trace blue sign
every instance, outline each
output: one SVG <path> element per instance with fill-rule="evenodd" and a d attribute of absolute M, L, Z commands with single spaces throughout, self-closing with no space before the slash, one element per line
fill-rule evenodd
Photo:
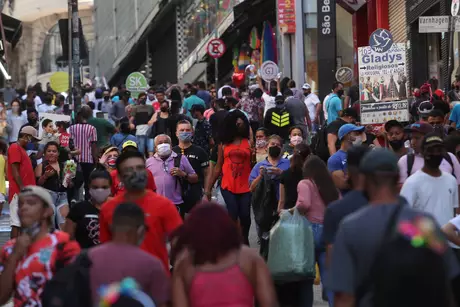
<path fill-rule="evenodd" d="M 369 45 L 374 52 L 380 53 L 384 53 L 386 52 L 392 47 L 393 43 L 393 39 L 392 35 L 390 31 L 385 29 L 377 29 L 371 34 L 370 38 Z"/>

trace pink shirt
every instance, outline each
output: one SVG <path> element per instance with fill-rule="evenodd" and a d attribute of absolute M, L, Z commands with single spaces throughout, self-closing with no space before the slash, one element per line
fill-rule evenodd
<path fill-rule="evenodd" d="M 407 178 L 407 155 L 405 155 L 400 158 L 398 164 L 400 172 L 400 176 L 399 183 L 403 184 Z M 454 170 L 453 169 L 457 182 L 457 184 L 460 185 L 460 164 L 457 159 L 456 156 L 451 153 L 448 153 L 451 158 L 453 164 Z M 413 168 L 412 166 L 411 175 L 418 171 L 422 169 L 424 164 L 424 160 L 422 156 L 418 154 L 415 154 Z M 442 171 L 452 174 L 452 167 L 450 163 L 445 159 L 443 159 L 439 168 Z"/>
<path fill-rule="evenodd" d="M 209 120 L 212 115 L 213 114 L 215 113 L 214 109 L 211 108 L 207 110 L 204 112 L 204 116 L 209 122 Z"/>
<path fill-rule="evenodd" d="M 308 179 L 300 181 L 297 187 L 298 197 L 297 201 L 296 206 L 302 212 L 306 213 L 305 215 L 311 223 L 319 224 L 323 224 L 326 207 L 317 187 L 315 183 Z"/>

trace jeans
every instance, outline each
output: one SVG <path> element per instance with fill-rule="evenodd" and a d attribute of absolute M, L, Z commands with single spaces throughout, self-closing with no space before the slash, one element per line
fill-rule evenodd
<path fill-rule="evenodd" d="M 323 234 L 323 225 L 321 224 L 312 223 L 312 229 L 314 238 L 315 246 L 315 258 L 318 265 L 321 277 L 321 281 L 323 288 L 326 280 L 326 249 L 322 238 Z M 301 307 L 313 307 L 313 280 L 306 280 L 304 283 L 304 290 L 301 295 Z M 327 292 L 329 302 L 329 306 L 333 306 L 333 297 L 332 293 Z"/>
<path fill-rule="evenodd" d="M 153 139 L 148 137 L 148 135 L 137 135 L 136 137 L 138 141 L 138 150 L 143 154 L 145 154 L 145 150 L 147 149 L 147 152 L 154 152 L 154 144 Z"/>
<path fill-rule="evenodd" d="M 226 204 L 227 209 L 231 218 L 236 222 L 239 219 L 243 234 L 244 243 L 249 246 L 249 234 L 251 223 L 250 207 L 251 199 L 251 193 L 235 194 L 225 189 L 221 189 L 221 192 Z"/>

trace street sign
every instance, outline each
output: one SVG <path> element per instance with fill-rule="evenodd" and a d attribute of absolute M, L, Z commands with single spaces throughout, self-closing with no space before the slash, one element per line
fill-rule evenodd
<path fill-rule="evenodd" d="M 377 124 L 383 124 L 390 120 L 396 120 L 400 122 L 409 122 L 409 104 L 407 100 L 402 101 L 383 102 L 371 103 L 360 103 L 360 112 L 361 110 L 360 122 L 362 125 Z"/>
<path fill-rule="evenodd" d="M 137 98 L 140 93 L 146 92 L 148 88 L 148 84 L 147 80 L 143 74 L 139 72 L 133 72 L 127 77 L 126 82 L 126 86 L 127 90 L 131 92 L 131 96 L 135 98 Z"/>
<path fill-rule="evenodd" d="M 375 30 L 370 36 L 369 45 L 372 49 L 374 51 L 380 53 L 384 53 L 386 52 L 392 47 L 393 43 L 393 38 L 391 33 L 389 30 L 379 28 L 379 29 Z"/>
<path fill-rule="evenodd" d="M 459 11 L 460 5 L 460 0 L 452 0 L 451 8 L 451 12 L 452 16 L 457 16 Z"/>
<path fill-rule="evenodd" d="M 215 59 L 222 57 L 226 51 L 226 47 L 224 42 L 220 39 L 215 38 L 217 39 L 212 39 L 209 43 L 207 47 L 207 54 L 211 57 Z"/>
<path fill-rule="evenodd" d="M 336 75 L 335 76 L 337 81 L 345 84 L 351 82 L 353 78 L 353 70 L 348 67 L 341 67 L 336 71 Z"/>
<path fill-rule="evenodd" d="M 263 62 L 259 70 L 260 75 L 262 79 L 268 82 L 269 82 L 276 79 L 279 73 L 279 68 L 277 64 L 271 61 L 267 61 Z"/>
<path fill-rule="evenodd" d="M 450 16 L 420 16 L 419 19 L 419 33 L 438 33 L 449 32 L 449 22 Z M 460 18 L 457 16 L 454 17 L 455 23 L 455 32 L 460 32 Z"/>

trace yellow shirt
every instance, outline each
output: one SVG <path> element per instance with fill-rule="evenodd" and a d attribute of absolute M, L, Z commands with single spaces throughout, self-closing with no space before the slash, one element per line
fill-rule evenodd
<path fill-rule="evenodd" d="M 5 171 L 6 161 L 4 155 L 1 155 L 0 153 L 0 193 L 6 195 L 6 188 Z"/>

